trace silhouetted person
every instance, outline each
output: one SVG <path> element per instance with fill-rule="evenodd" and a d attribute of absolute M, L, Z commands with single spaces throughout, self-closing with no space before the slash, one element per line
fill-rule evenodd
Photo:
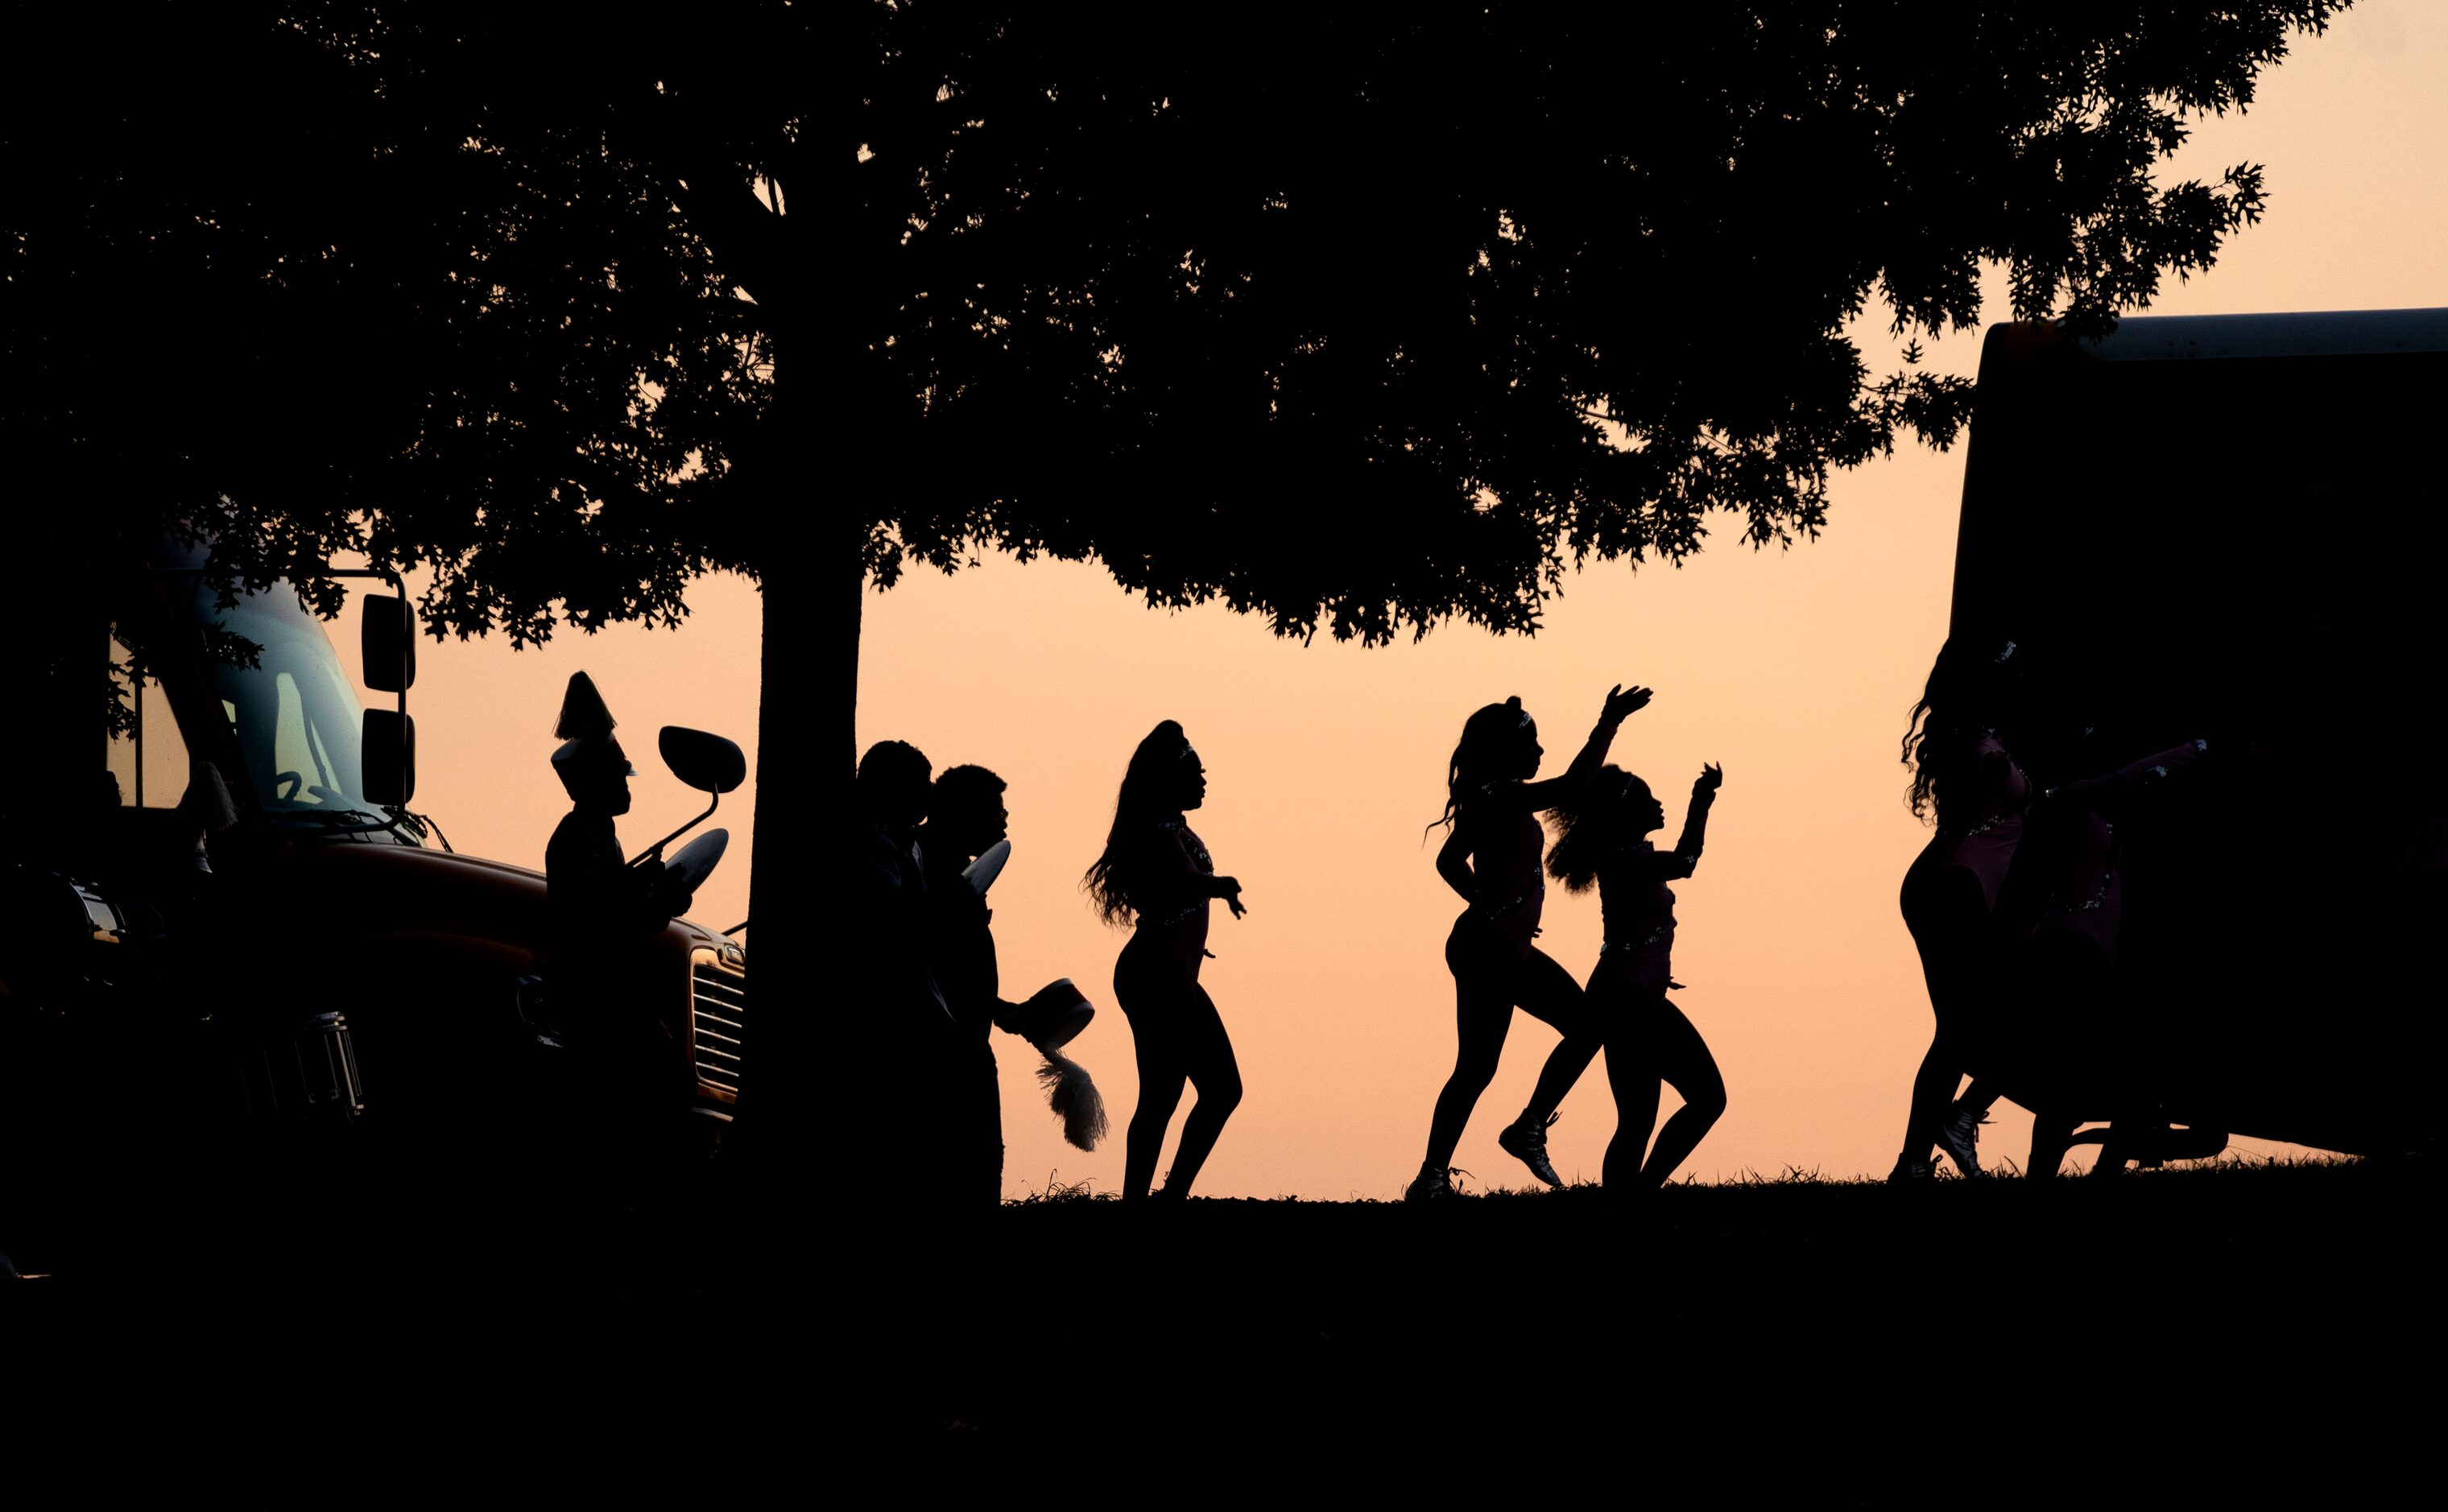
<path fill-rule="evenodd" d="M 997 1063 L 989 1041 L 993 1021 L 1010 1007 L 999 1000 L 999 969 L 985 896 L 963 878 L 962 871 L 1006 834 L 1004 780 L 981 766 L 951 767 L 934 780 L 927 822 L 918 832 L 917 852 L 927 871 L 928 963 L 954 1024 L 938 1101 L 947 1135 L 946 1154 L 956 1199 L 991 1205 L 1000 1201 L 1003 1156 Z"/>
<path fill-rule="evenodd" d="M 586 673 L 571 677 L 554 736 L 563 741 L 551 762 L 573 805 L 547 843 L 548 1011 L 565 1038 L 597 1115 L 632 1134 L 657 1116 L 682 1106 L 690 1085 L 686 1063 L 640 983 L 652 980 L 649 948 L 670 919 L 686 909 L 691 897 L 679 876 L 655 862 L 633 868 L 625 859 L 614 821 L 631 808 L 629 777 L 636 774 L 613 732 L 614 720 Z"/>
<path fill-rule="evenodd" d="M 1548 1023 L 1565 1036 L 1544 1064 L 1528 1106 L 1499 1137 L 1499 1143 L 1549 1186 L 1561 1185 L 1546 1155 L 1546 1135 L 1559 1102 L 1603 1044 L 1601 1027 L 1571 975 L 1535 946 L 1543 903 L 1545 833 L 1539 813 L 1577 800 L 1598 769 L 1620 721 L 1651 700 L 1650 689 L 1611 689 L 1593 733 L 1561 776 L 1534 782 L 1542 754 L 1534 722 L 1516 699 L 1483 707 L 1469 718 L 1450 760 L 1444 824 L 1451 831 L 1435 862 L 1439 872 L 1469 904 L 1450 930 L 1444 953 L 1457 986 L 1457 1064 L 1437 1100 L 1423 1167 L 1405 1192 L 1406 1201 L 1451 1197 L 1451 1158 L 1476 1101 L 1495 1074 L 1516 1005 Z"/>
<path fill-rule="evenodd" d="M 1128 1126 L 1123 1197 L 1130 1201 L 1149 1197 L 1161 1144 L 1187 1081 L 1197 1092 L 1159 1198 L 1183 1199 L 1244 1090 L 1231 1041 L 1214 1003 L 1199 982 L 1213 900 L 1223 899 L 1236 919 L 1245 913 L 1237 880 L 1215 874 L 1208 850 L 1184 821 L 1185 812 L 1202 807 L 1208 784 L 1203 765 L 1178 723 L 1166 719 L 1137 746 L 1125 772 L 1106 846 L 1084 878 L 1099 913 L 1107 923 L 1136 922 L 1115 967 L 1115 995 L 1132 1028 L 1139 1081 L 1138 1102 Z"/>
<path fill-rule="evenodd" d="M 2095 809 L 2126 794 L 2154 769 L 2190 761 L 2199 745 L 2155 755 L 2105 776 L 2061 786 L 2062 801 L 2045 806 L 2042 857 L 2023 859 L 2035 787 L 1999 733 L 2025 712 L 2014 641 L 1949 640 L 1942 647 L 1903 743 L 1904 759 L 1916 769 L 1911 799 L 1915 813 L 1934 818 L 1938 831 L 1906 873 L 1900 901 L 1922 964 L 1938 1028 L 1914 1081 L 1904 1145 L 1890 1180 L 1929 1176 L 1932 1145 L 1942 1146 L 1966 1177 L 1978 1177 L 1977 1131 L 1999 1094 L 1977 1075 L 1959 1099 L 1955 1090 L 1985 1052 L 1994 1011 L 2002 995 L 2037 988 L 2042 994 L 2105 990 L 2108 962 L 2099 927 L 2104 917 L 2113 941 L 2116 873 L 2110 830 Z M 2003 906 L 2018 891 L 2033 892 L 2043 901 L 2030 908 Z M 2052 1121 L 2036 1130 L 2036 1157 L 2055 1135 Z"/>
<path fill-rule="evenodd" d="M 1609 1078 L 1618 1110 L 1618 1125 L 1605 1156 L 1604 1181 L 1608 1189 L 1626 1195 L 1662 1186 L 1726 1110 L 1726 1089 L 1718 1067 L 1695 1026 L 1668 997 L 1675 925 L 1672 881 L 1693 876 L 1703 850 L 1707 818 L 1723 777 L 1719 768 L 1709 764 L 1694 783 L 1686 824 L 1672 852 L 1657 852 L 1646 837 L 1665 825 L 1665 811 L 1643 779 L 1611 765 L 1602 767 L 1580 799 L 1559 806 L 1559 835 L 1548 858 L 1549 872 L 1574 893 L 1599 887 L 1605 940 L 1585 993 L 1601 1021 Z M 1662 1081 L 1672 1083 L 1684 1101 L 1650 1148 Z"/>
<path fill-rule="evenodd" d="M 1073 1145 L 1091 1150 L 1106 1130 L 1101 1098 L 1086 1069 L 1063 1057 L 1061 1047 L 1088 1024 L 1095 1012 L 1065 978 L 1019 1002 L 1004 1000 L 986 890 L 993 876 L 976 865 L 989 851 L 998 852 L 992 871 L 1008 852 L 1004 780 L 985 768 L 966 764 L 949 769 L 934 779 L 928 820 L 920 830 L 917 851 L 926 868 L 929 911 L 928 961 L 957 1029 L 949 1073 L 951 1164 L 960 1198 L 1000 1201 L 1003 1155 L 998 1072 L 989 1029 L 998 1028 L 1028 1042 L 1045 1059 L 1038 1073 Z"/>
<path fill-rule="evenodd" d="M 871 746 L 858 763 L 854 790 L 858 810 L 856 874 L 849 915 L 856 1046 L 875 1073 L 851 1078 L 849 1123 L 856 1139 L 888 1127 L 899 1131 L 910 1164 L 892 1197 L 932 1210 L 957 1201 L 962 1187 L 951 1088 L 966 1084 L 954 1068 L 975 1061 L 959 1053 L 963 1043 L 950 1005 L 934 973 L 929 947 L 930 886 L 916 845 L 931 804 L 931 762 L 908 742 L 886 740 Z M 965 888 L 955 871 L 945 885 Z"/>
<path fill-rule="evenodd" d="M 1903 741 L 1903 759 L 1915 771 L 1909 800 L 1915 814 L 1935 823 L 1935 833 L 1905 872 L 1899 902 L 1919 953 L 1936 1022 L 1934 1038 L 1914 1077 L 1903 1148 L 1889 1180 L 1902 1182 L 1933 1175 L 1933 1146 L 1943 1144 L 1965 1177 L 1978 1177 L 1977 1132 L 1997 1094 L 1976 1081 L 1960 1101 L 1956 1096 L 1990 1028 L 1988 1010 L 2010 951 L 2011 927 L 1996 917 L 2000 893 L 2021 838 L 2033 786 L 1999 732 L 2020 712 L 2023 692 L 2012 640 L 1951 638 L 1941 648 Z"/>

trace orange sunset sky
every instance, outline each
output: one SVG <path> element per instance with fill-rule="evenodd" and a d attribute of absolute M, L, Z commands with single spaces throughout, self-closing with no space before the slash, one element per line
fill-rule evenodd
<path fill-rule="evenodd" d="M 1101 1010 L 1071 1050 L 1105 1090 L 1115 1135 L 1094 1154 L 1064 1146 L 1032 1080 L 1033 1052 L 1001 1034 L 1008 1195 L 1078 1179 L 1118 1191 L 1134 1081 L 1129 1033 L 1109 984 L 1122 934 L 1099 925 L 1081 891 L 1131 747 L 1159 718 L 1180 719 L 1210 768 L 1210 806 L 1193 820 L 1251 909 L 1238 923 L 1217 909 L 1206 981 L 1234 1036 L 1249 1091 L 1197 1187 L 1202 1196 L 1394 1196 L 1419 1165 L 1430 1104 L 1455 1051 L 1451 985 L 1440 950 L 1459 903 L 1436 877 L 1421 828 L 1439 813 L 1445 756 L 1471 708 L 1517 693 L 1540 720 L 1552 773 L 1579 743 L 1612 681 L 1648 683 L 1657 698 L 1625 725 L 1614 757 L 1652 779 L 1678 827 L 1690 780 L 1706 758 L 1728 773 L 1699 874 L 1679 888 L 1678 999 L 1717 1052 L 1731 1108 L 1684 1171 L 1704 1181 L 1795 1167 L 1834 1176 L 1884 1174 L 1896 1157 L 1907 1083 L 1932 1024 L 1896 887 L 1926 833 L 1907 811 L 1897 740 L 1943 631 L 1964 450 L 1906 452 L 1837 478 L 1830 526 L 1820 541 L 1755 553 L 1726 530 L 1686 568 L 1619 564 L 1574 575 L 1535 641 L 1450 626 L 1388 649 L 1287 642 L 1216 606 L 1165 614 L 1128 597 L 1096 565 L 985 563 L 949 577 L 921 569 L 866 604 L 857 739 L 908 738 L 943 766 L 978 761 L 1008 779 L 1014 857 L 992 894 L 1007 997 L 1069 975 Z M 2166 288 L 2152 314 L 2448 305 L 2448 4 L 2363 0 L 2322 39 L 2298 42 L 2247 116 L 2206 123 L 2162 182 L 2266 163 L 2273 203 L 2204 277 Z M 564 801 L 546 765 L 554 713 L 568 672 L 592 672 L 626 730 L 694 724 L 755 744 L 759 607 L 754 584 L 719 577 L 698 584 L 680 631 L 615 630 L 518 654 L 498 641 L 420 648 L 420 796 L 462 850 L 537 867 Z M 1554 1033 L 1518 1015 L 1505 1061 L 1456 1158 L 1485 1185 L 1528 1183 L 1493 1136 L 1520 1106 Z M 1552 1148 L 1559 1171 L 1594 1179 L 1615 1119 L 1601 1062 L 1565 1101 Z M 747 916 L 749 793 L 724 803 L 734 847 L 693 915 L 717 928 Z M 623 833 L 635 849 L 696 811 L 639 738 L 638 805 Z M 1551 891 L 1542 947 L 1580 977 L 1597 958 L 1597 904 Z M 2001 1106 L 1983 1156 L 2021 1155 L 2029 1120 Z M 774 732 L 768 760 L 832 762 L 837 750 Z M 1934 345 L 1935 365 L 1969 373 L 1980 344 L 1977 331 Z M 863 1175 L 887 1145 L 841 1152 L 834 1176 Z M 759 1012 L 851 1013 L 855 1004 L 767 1002 Z M 1874 368 L 1889 348 L 1876 312 L 1860 332 Z M 2001 279 L 1991 278 L 1984 317 L 2006 317 Z"/>

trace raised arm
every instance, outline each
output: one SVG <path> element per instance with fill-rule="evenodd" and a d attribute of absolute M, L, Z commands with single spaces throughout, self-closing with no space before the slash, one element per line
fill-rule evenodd
<path fill-rule="evenodd" d="M 2113 772 L 2098 776 L 2067 783 L 2050 790 L 2046 795 L 2051 802 L 2076 802 L 2087 808 L 2095 809 L 2126 797 L 2152 777 L 2167 775 L 2197 762 L 2208 748 L 2205 740 L 2193 740 L 2142 758 Z"/>
<path fill-rule="evenodd" d="M 1627 690 L 1620 683 L 1610 690 L 1596 726 L 1564 773 L 1552 779 L 1520 784 L 1512 790 L 1517 804 L 1532 812 L 1553 808 L 1575 797 L 1603 765 L 1614 737 L 1626 717 L 1648 704 L 1653 696 L 1652 690 L 1637 685 Z"/>
<path fill-rule="evenodd" d="M 1685 827 L 1672 851 L 1647 852 L 1634 851 L 1623 855 L 1613 865 L 1632 871 L 1646 879 L 1670 881 L 1687 878 L 1694 872 L 1704 846 L 1707 817 L 1722 780 L 1722 769 L 1711 763 L 1695 782 Z"/>
<path fill-rule="evenodd" d="M 1703 850 L 1708 816 L 1723 778 L 1722 768 L 1712 763 L 1704 763 L 1703 773 L 1694 782 L 1685 827 L 1673 849 L 1673 854 L 1680 865 L 1679 876 L 1693 875 Z"/>

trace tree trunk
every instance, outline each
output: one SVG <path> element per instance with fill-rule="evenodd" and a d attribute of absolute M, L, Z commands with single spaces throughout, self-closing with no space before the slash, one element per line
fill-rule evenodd
<path fill-rule="evenodd" d="M 856 1035 L 860 1004 L 842 1002 L 859 943 L 842 935 L 848 914 L 844 868 L 853 843 L 857 685 L 865 577 L 862 532 L 851 542 L 847 561 L 772 561 L 760 575 L 761 628 L 756 793 L 751 871 L 751 914 L 775 927 L 758 932 L 752 973 L 755 1036 L 742 1070 L 739 1116 L 749 1144 L 776 1176 L 804 1179 L 830 1126 L 847 1120 L 826 1111 L 856 1103 L 855 1087 L 827 1094 L 827 1045 Z M 853 1047 L 835 1044 L 845 1080 L 871 1074 Z M 803 588 L 822 591 L 819 609 Z"/>

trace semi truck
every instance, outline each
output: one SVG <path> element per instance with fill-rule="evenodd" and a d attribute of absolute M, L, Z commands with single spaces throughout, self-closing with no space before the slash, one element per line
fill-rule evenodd
<path fill-rule="evenodd" d="M 2079 1003 L 2043 992 L 2002 994 L 2001 1031 L 1985 1066 L 2018 1102 L 2112 1121 L 2119 1099 L 2141 1108 L 2143 1128 L 2091 1130 L 2116 1156 L 2208 1155 L 2238 1134 L 2372 1157 L 2428 1149 L 2435 1138 L 2439 908 L 2448 891 L 2448 767 L 2441 740 L 2441 658 L 2448 649 L 2448 478 L 2435 427 L 2448 393 L 2448 309 L 2128 318 L 2104 339 L 2081 340 L 2047 324 L 2000 324 L 1986 334 L 1969 445 L 1951 604 L 1951 634 L 2014 640 L 2033 667 L 2053 780 L 2089 775 L 2186 740 L 2207 741 L 2202 761 L 2151 789 L 2116 817 L 2126 907 L 2113 991 Z"/>
<path fill-rule="evenodd" d="M 105 602 L 75 605 L 93 663 L 88 678 L 21 679 L 0 852 L 0 1247 L 93 1212 L 97 1194 L 177 1181 L 265 1141 L 346 1143 L 415 1164 L 514 1167 L 519 1140 L 567 1136 L 565 1030 L 550 1004 L 545 876 L 533 869 L 453 851 L 443 816 L 415 810 L 414 727 L 405 705 L 415 676 L 413 614 L 403 592 L 357 596 L 367 700 L 360 700 L 320 620 L 284 582 L 222 602 L 201 547 L 157 546 L 110 580 Z M 687 1116 L 666 1120 L 682 1144 L 717 1142 L 736 1102 L 748 1024 L 745 946 L 683 917 L 647 944 L 638 985 L 668 1038 L 673 1084 L 695 1088 Z M 676 775 L 718 801 L 744 775 L 738 748 L 706 733 L 667 729 L 659 744 Z M 132 726 L 112 733 L 103 692 L 105 655 L 135 673 Z M 719 832 L 707 832 L 696 862 L 719 852 Z"/>

